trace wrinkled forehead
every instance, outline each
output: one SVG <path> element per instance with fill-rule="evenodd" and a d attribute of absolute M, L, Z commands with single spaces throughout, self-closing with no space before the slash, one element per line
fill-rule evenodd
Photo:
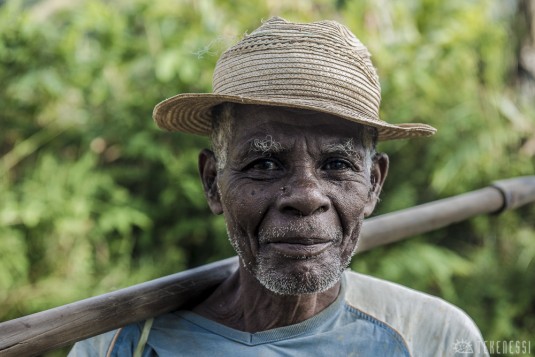
<path fill-rule="evenodd" d="M 363 144 L 359 142 L 362 137 L 362 131 L 365 126 L 328 114 L 314 111 L 291 108 L 251 105 L 238 105 L 235 109 L 234 114 L 235 122 L 233 135 L 237 142 L 254 139 L 258 137 L 264 137 L 267 133 L 278 140 L 290 140 L 299 138 L 305 136 L 328 142 L 344 142 L 351 138 L 356 145 Z"/>

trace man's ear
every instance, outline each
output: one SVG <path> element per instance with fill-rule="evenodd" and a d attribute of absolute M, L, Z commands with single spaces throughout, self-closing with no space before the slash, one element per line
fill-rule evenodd
<path fill-rule="evenodd" d="M 198 166 L 200 175 L 206 199 L 211 210 L 214 214 L 218 215 L 223 213 L 221 201 L 217 185 L 217 164 L 215 156 L 212 150 L 204 149 L 199 153 Z"/>
<path fill-rule="evenodd" d="M 364 216 L 367 217 L 372 213 L 379 199 L 380 193 L 388 172 L 389 163 L 389 159 L 387 155 L 383 153 L 377 153 L 373 158 L 372 164 L 370 172 L 370 183 L 371 183 L 368 200 L 365 207 L 364 212 Z"/>

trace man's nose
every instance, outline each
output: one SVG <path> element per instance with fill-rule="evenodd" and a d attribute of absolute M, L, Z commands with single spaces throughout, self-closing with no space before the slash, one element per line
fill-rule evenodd
<path fill-rule="evenodd" d="M 279 197 L 278 204 L 278 208 L 281 212 L 304 216 L 306 216 L 327 211 L 331 205 L 329 198 L 324 193 L 320 183 L 316 177 L 305 169 L 295 174 L 281 189 L 283 194 Z"/>

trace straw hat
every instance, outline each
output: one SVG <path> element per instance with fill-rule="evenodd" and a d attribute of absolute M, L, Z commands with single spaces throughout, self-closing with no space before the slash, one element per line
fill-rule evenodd
<path fill-rule="evenodd" d="M 425 124 L 410 123 L 394 125 L 379 119 L 379 110 L 381 97 L 379 80 L 367 49 L 346 27 L 334 21 L 324 21 L 307 24 L 292 23 L 274 16 L 256 30 L 223 53 L 217 63 L 213 76 L 213 93 L 180 94 L 161 102 L 154 108 L 153 117 L 159 127 L 166 130 L 205 135 L 211 133 L 212 107 L 225 102 L 297 108 L 328 113 L 348 120 L 378 128 L 379 140 L 386 140 L 433 135 L 437 129 Z"/>

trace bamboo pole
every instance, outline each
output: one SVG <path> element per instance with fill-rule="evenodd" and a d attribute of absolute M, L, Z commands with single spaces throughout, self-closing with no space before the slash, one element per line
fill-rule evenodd
<path fill-rule="evenodd" d="M 235 270 L 239 264 L 236 256 L 227 259 L 95 297 L 90 298 L 9 321 L 0 323 L 0 356 L 37 356 L 45 351 L 68 345 L 74 342 L 109 331 L 128 324 L 181 308 L 201 299 Z M 369 219 L 364 222 L 358 252 L 362 252 L 378 246 L 387 244 L 449 225 L 480 214 L 497 213 L 535 201 L 535 175 L 495 182 L 492 186 L 464 194 Z"/>
<path fill-rule="evenodd" d="M 372 218 L 366 220 L 359 242 L 358 252 L 363 252 L 375 247 L 388 244 L 420 234 L 432 231 L 470 218 L 477 215 L 484 214 L 500 213 L 506 210 L 511 210 L 535 201 L 535 176 L 527 176 L 493 182 L 491 186 L 459 195 Z"/>

